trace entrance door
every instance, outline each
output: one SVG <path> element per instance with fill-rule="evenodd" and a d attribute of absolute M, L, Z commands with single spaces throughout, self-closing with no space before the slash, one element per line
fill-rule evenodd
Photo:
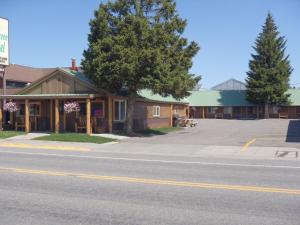
<path fill-rule="evenodd" d="M 30 104 L 29 102 L 30 119 L 30 130 L 33 131 L 37 131 L 41 130 L 41 118 L 41 103 L 39 102 L 31 102 Z"/>
<path fill-rule="evenodd" d="M 101 133 L 105 132 L 106 128 L 105 112 L 104 107 L 104 101 L 100 100 L 98 100 L 91 103 L 91 117 L 92 129 L 93 133 Z"/>

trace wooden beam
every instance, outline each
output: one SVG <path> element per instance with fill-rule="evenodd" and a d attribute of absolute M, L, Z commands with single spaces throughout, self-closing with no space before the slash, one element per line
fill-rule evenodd
<path fill-rule="evenodd" d="M 170 107 L 170 126 L 173 127 L 173 104 L 171 104 Z"/>
<path fill-rule="evenodd" d="M 29 99 L 25 99 L 25 132 L 28 132 L 26 133 L 30 132 L 30 124 L 29 115 L 30 117 L 29 112 L 30 114 L 29 109 Z"/>
<path fill-rule="evenodd" d="M 112 133 L 113 129 L 112 130 L 113 126 L 113 100 L 112 96 L 108 96 L 107 100 L 108 98 L 108 132 L 111 133 Z"/>
<path fill-rule="evenodd" d="M 10 124 L 13 125 L 14 123 L 14 113 L 12 112 L 10 112 Z"/>
<path fill-rule="evenodd" d="M 59 123 L 60 125 L 59 118 L 59 100 L 57 99 L 55 99 L 55 133 L 59 133 Z"/>
<path fill-rule="evenodd" d="M 66 113 L 64 110 L 63 115 L 63 130 L 65 133 L 66 129 Z M 65 104 L 65 101 L 64 102 Z"/>
<path fill-rule="evenodd" d="M 89 136 L 91 133 L 91 102 L 89 98 L 87 98 L 86 101 L 86 132 Z"/>
<path fill-rule="evenodd" d="M 50 114 L 50 130 L 53 131 L 53 112 L 54 114 L 53 109 L 53 101 L 51 98 L 50 103 L 50 110 L 49 108 Z"/>
<path fill-rule="evenodd" d="M 2 102 L 0 99 L 0 131 L 4 130 L 3 129 L 3 119 L 2 106 Z"/>

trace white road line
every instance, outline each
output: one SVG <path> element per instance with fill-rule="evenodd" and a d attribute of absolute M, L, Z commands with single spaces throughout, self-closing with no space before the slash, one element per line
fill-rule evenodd
<path fill-rule="evenodd" d="M 132 158 L 120 157 L 116 157 L 94 156 L 73 155 L 67 154 L 69 155 L 60 154 L 38 153 L 23 152 L 13 151 L 0 151 L 0 153 L 13 154 L 28 155 L 49 156 L 60 157 L 73 158 L 77 158 L 98 159 L 116 160 L 121 161 L 129 161 L 150 162 L 166 163 L 175 164 L 195 164 L 199 165 L 220 166 L 226 166 L 247 167 L 253 167 L 270 168 L 274 168 L 293 169 L 300 169 L 300 166 L 292 166 L 276 165 L 254 164 L 250 164 L 228 163 L 209 162 L 201 161 L 190 161 L 170 160 L 148 159 Z"/>

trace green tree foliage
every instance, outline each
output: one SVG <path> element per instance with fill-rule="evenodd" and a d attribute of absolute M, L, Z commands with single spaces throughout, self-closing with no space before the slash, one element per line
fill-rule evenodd
<path fill-rule="evenodd" d="M 89 44 L 83 55 L 82 67 L 91 80 L 99 87 L 107 90 L 113 93 L 117 93 L 121 88 L 125 88 L 128 92 L 127 131 L 132 132 L 132 116 L 137 95 L 139 90 L 146 89 L 150 89 L 154 93 L 164 95 L 171 95 L 176 98 L 179 99 L 189 95 L 188 91 L 193 89 L 200 79 L 200 77 L 189 73 L 192 63 L 192 59 L 197 53 L 199 49 L 198 45 L 194 42 L 189 42 L 182 35 L 187 24 L 187 21 L 180 18 L 176 10 L 176 5 L 174 0 L 117 0 L 99 4 L 99 9 L 94 12 L 95 18 L 90 21 L 90 33 L 88 37 Z"/>
<path fill-rule="evenodd" d="M 256 54 L 252 54 L 252 58 L 249 63 L 249 69 L 247 80 L 247 99 L 253 103 L 265 106 L 265 118 L 269 117 L 268 105 L 273 104 L 288 103 L 288 95 L 285 93 L 289 87 L 289 78 L 292 71 L 289 60 L 289 56 L 285 56 L 286 41 L 284 37 L 280 36 L 271 13 L 267 15 L 266 21 L 262 28 L 262 31 L 256 40 L 254 49 Z"/>

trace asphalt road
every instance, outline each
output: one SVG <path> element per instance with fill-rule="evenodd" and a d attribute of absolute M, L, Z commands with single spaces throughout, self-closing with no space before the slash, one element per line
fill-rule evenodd
<path fill-rule="evenodd" d="M 0 152 L 0 225 L 46 225 L 109 224 L 147 225 L 154 224 L 188 224 L 251 225 L 255 224 L 262 225 L 300 225 L 300 161 L 286 160 L 269 160 L 205 158 L 190 157 L 152 156 L 146 154 L 138 155 L 115 153 L 108 156 L 101 152 L 96 153 L 82 152 L 69 152 L 50 150 L 27 149 L 23 150 L 1 147 Z"/>

